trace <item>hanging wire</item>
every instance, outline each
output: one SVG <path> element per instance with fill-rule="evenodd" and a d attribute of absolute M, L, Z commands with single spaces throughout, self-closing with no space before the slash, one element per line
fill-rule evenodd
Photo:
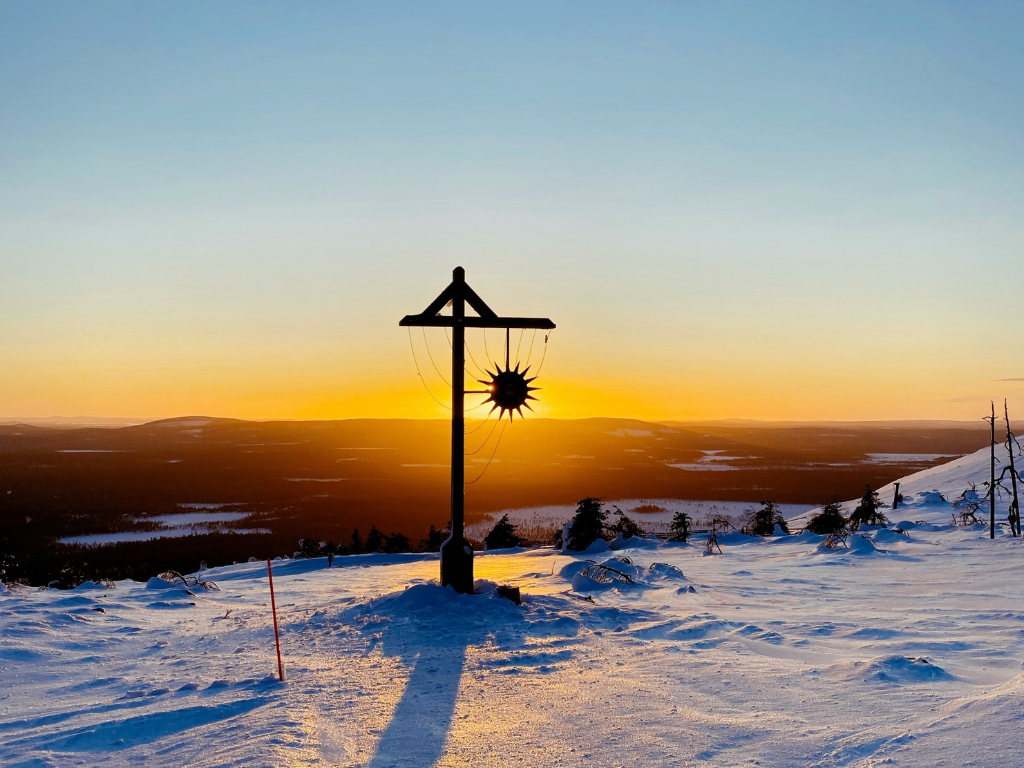
<path fill-rule="evenodd" d="M 469 408 L 464 408 L 464 412 L 470 412 L 474 411 L 487 404 L 490 400 L 485 400 L 477 405 Z"/>
<path fill-rule="evenodd" d="M 544 335 L 544 348 L 542 358 L 535 375 L 539 375 L 540 372 L 543 367 L 546 358 L 546 354 L 548 349 L 548 341 L 551 333 L 550 331 Z"/>
<path fill-rule="evenodd" d="M 526 367 L 529 367 L 529 363 L 531 358 L 537 333 L 537 329 L 534 329 L 533 332 L 526 362 Z"/>
<path fill-rule="evenodd" d="M 482 478 L 490 466 L 498 449 L 506 427 L 508 422 L 501 421 L 503 425 L 491 456 L 481 473 L 473 480 L 466 483 L 466 485 L 472 485 Z"/>
<path fill-rule="evenodd" d="M 433 366 L 438 375 L 447 386 L 451 387 L 451 383 L 447 380 L 438 368 L 434 360 L 430 351 L 429 346 L 425 332 L 425 327 L 421 327 L 426 348 L 428 355 Z"/>
<path fill-rule="evenodd" d="M 522 343 L 524 332 L 525 334 L 525 329 L 521 329 L 520 338 L 517 347 L 516 360 L 518 364 L 519 361 L 519 355 Z"/>
<path fill-rule="evenodd" d="M 483 337 L 485 350 L 485 354 L 489 364 L 492 359 L 490 355 L 487 343 L 487 336 L 486 327 L 483 330 Z"/>
<path fill-rule="evenodd" d="M 486 437 L 480 445 L 474 450 L 463 455 L 467 456 L 471 456 L 476 454 L 484 448 L 490 440 L 493 433 L 498 424 L 498 419 L 493 424 L 490 431 Z"/>
<path fill-rule="evenodd" d="M 490 419 L 493 413 L 493 408 L 477 426 L 470 430 L 463 433 L 467 436 L 471 435 L 480 430 Z M 484 404 L 489 401 L 485 401 L 480 405 Z"/>
<path fill-rule="evenodd" d="M 481 375 L 486 376 L 487 374 L 485 370 L 478 365 L 480 364 L 477 363 L 470 347 L 467 339 L 465 342 L 465 347 L 471 361 Z"/>
<path fill-rule="evenodd" d="M 451 406 L 444 403 L 433 394 L 421 373 L 416 356 L 411 335 L 411 328 L 408 328 L 410 348 L 416 369 L 417 375 L 427 392 L 434 401 L 446 409 L 451 410 Z"/>
<path fill-rule="evenodd" d="M 448 333 L 448 329 L 446 326 L 442 326 L 443 329 L 449 346 L 449 348 L 453 350 L 453 345 L 450 337 Z"/>

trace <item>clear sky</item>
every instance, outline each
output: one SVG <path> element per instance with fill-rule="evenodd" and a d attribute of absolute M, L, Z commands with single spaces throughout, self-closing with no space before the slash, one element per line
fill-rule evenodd
<path fill-rule="evenodd" d="M 7 1 L 0 10 L 0 415 L 219 416 L 278 418 L 445 415 L 419 385 L 400 316 L 423 309 L 463 264 L 469 282 L 499 313 L 550 316 L 556 322 L 542 376 L 542 414 L 559 417 L 830 419 L 980 417 L 991 397 L 1023 398 L 1024 374 L 1024 44 L 1024 4 L 992 2 L 617 2 L 47 3 Z M 442 370 L 449 358 L 444 334 L 433 331 L 429 347 Z M 421 367 L 436 394 L 446 395 L 417 337 Z"/>

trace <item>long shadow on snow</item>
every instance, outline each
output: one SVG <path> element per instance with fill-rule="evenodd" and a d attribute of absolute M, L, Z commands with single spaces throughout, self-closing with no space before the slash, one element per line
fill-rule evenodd
<path fill-rule="evenodd" d="M 535 606 L 517 606 L 490 593 L 463 596 L 433 584 L 419 584 L 351 610 L 349 618 L 363 620 L 363 631 L 386 655 L 399 657 L 411 670 L 404 692 L 369 764 L 369 768 L 427 768 L 435 764 L 444 752 L 455 710 L 469 645 L 486 646 L 496 654 L 525 652 L 513 660 L 499 660 L 497 664 L 518 663 L 540 669 L 556 660 L 549 655 L 532 653 L 536 647 L 528 647 L 528 638 L 576 636 L 580 622 L 543 607 L 550 599 L 540 598 Z"/>

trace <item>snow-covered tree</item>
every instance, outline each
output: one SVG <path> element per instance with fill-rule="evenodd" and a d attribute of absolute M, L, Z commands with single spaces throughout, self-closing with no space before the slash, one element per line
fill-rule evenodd
<path fill-rule="evenodd" d="M 517 533 L 517 526 L 510 522 L 508 515 L 506 513 L 502 517 L 485 537 L 484 542 L 485 548 L 489 550 L 515 547 L 519 546 L 522 540 Z"/>
<path fill-rule="evenodd" d="M 645 533 L 640 526 L 617 507 L 615 507 L 615 513 L 618 518 L 615 523 L 611 526 L 611 532 L 615 534 L 621 534 L 624 539 L 641 536 Z"/>
<path fill-rule="evenodd" d="M 606 535 L 606 524 L 607 514 L 602 508 L 600 498 L 588 497 L 579 501 L 576 512 L 568 528 L 566 544 L 567 549 L 578 551 L 586 549 L 598 539 L 604 539 Z"/>
<path fill-rule="evenodd" d="M 843 509 L 840 503 L 834 500 L 824 506 L 820 512 L 810 519 L 806 527 L 808 531 L 821 535 L 841 534 L 846 531 L 847 521 L 843 514 Z"/>
<path fill-rule="evenodd" d="M 671 539 L 677 541 L 686 542 L 691 528 L 692 519 L 686 512 L 678 511 L 674 514 L 670 525 Z"/>
<path fill-rule="evenodd" d="M 867 484 L 861 500 L 849 519 L 850 529 L 856 531 L 861 525 L 878 526 L 886 527 L 890 521 L 882 511 L 883 505 L 877 492 L 873 491 Z"/>
<path fill-rule="evenodd" d="M 305 538 L 299 540 L 299 548 L 295 555 L 296 557 L 311 558 L 316 557 L 322 554 L 326 554 L 324 550 L 326 543 L 314 538 Z"/>
<path fill-rule="evenodd" d="M 774 534 L 775 526 L 778 525 L 784 532 L 789 533 L 788 525 L 775 502 L 768 500 L 763 500 L 761 509 L 754 512 L 751 518 L 745 527 L 747 533 L 760 536 L 770 536 Z"/>

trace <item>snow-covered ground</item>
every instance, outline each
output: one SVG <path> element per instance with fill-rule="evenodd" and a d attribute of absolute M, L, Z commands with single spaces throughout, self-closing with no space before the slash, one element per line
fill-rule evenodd
<path fill-rule="evenodd" d="M 1024 716 L 1024 619 L 1016 592 L 1024 543 L 1005 534 L 990 542 L 987 530 L 946 527 L 950 507 L 931 490 L 954 496 L 986 466 L 975 455 L 906 479 L 907 507 L 896 519 L 928 521 L 907 532 L 874 531 L 847 550 L 820 550 L 821 538 L 808 534 L 759 540 L 732 534 L 722 537 L 724 555 L 705 556 L 702 545 L 661 544 L 575 556 L 544 550 L 482 554 L 475 563 L 482 593 L 463 597 L 436 585 L 437 556 L 385 555 L 338 558 L 329 570 L 324 559 L 279 561 L 275 577 L 287 682 L 277 680 L 265 563 L 251 563 L 204 571 L 220 591 L 121 582 L 113 589 L 83 587 L 71 592 L 17 588 L 0 596 L 0 766 L 138 765 L 199 766 L 365 765 L 370 766 L 1011 766 L 1024 764 L 1017 728 Z M 580 573 L 589 559 L 610 564 L 635 582 L 602 584 Z M 521 608 L 489 591 L 488 583 L 518 584 L 525 595 Z"/>

